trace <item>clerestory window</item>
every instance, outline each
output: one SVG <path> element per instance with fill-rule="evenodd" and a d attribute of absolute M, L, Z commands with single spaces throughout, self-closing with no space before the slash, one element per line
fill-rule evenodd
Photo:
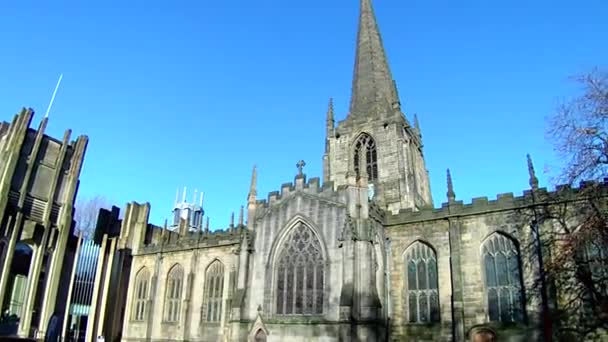
<path fill-rule="evenodd" d="M 365 133 L 360 135 L 355 144 L 354 153 L 354 169 L 358 177 L 360 174 L 360 170 L 361 166 L 365 165 L 368 178 L 368 181 L 372 182 L 378 180 L 377 154 L 375 142 L 371 136 Z"/>
<path fill-rule="evenodd" d="M 278 254 L 276 274 L 276 314 L 281 315 L 317 315 L 323 313 L 325 274 L 324 261 L 320 242 L 312 230 L 301 222 L 291 230 Z"/>
<path fill-rule="evenodd" d="M 177 264 L 172 267 L 168 274 L 165 301 L 165 322 L 178 322 L 180 318 L 181 302 L 184 273 L 182 265 Z"/>
<path fill-rule="evenodd" d="M 490 321 L 508 322 L 519 322 L 523 321 L 523 301 L 519 254 L 517 247 L 512 239 L 500 233 L 493 233 L 484 243 L 482 247 L 482 255 L 485 272 L 485 281 L 488 310 L 488 314 Z"/>
<path fill-rule="evenodd" d="M 207 322 L 220 322 L 221 318 L 224 281 L 224 266 L 219 260 L 215 260 L 207 269 L 205 277 L 203 309 L 202 308 L 203 320 Z"/>
<path fill-rule="evenodd" d="M 437 260 L 435 252 L 429 245 L 418 241 L 411 245 L 407 250 L 405 255 L 407 268 L 407 295 L 409 323 L 420 323 L 439 322 L 440 318 L 438 288 L 438 283 Z"/>

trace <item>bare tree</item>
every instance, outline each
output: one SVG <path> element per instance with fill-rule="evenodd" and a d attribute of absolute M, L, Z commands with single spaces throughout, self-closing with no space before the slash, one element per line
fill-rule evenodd
<path fill-rule="evenodd" d="M 595 69 L 589 73 L 581 76 L 574 77 L 575 81 L 581 86 L 581 94 L 559 106 L 555 114 L 549 120 L 548 137 L 554 144 L 556 150 L 566 163 L 561 180 L 570 183 L 583 180 L 600 180 L 608 175 L 608 70 Z"/>
<path fill-rule="evenodd" d="M 110 203 L 105 197 L 98 195 L 91 197 L 78 197 L 75 208 L 74 220 L 76 221 L 75 234 L 83 233 L 83 237 L 92 238 L 95 230 L 99 211 L 102 208 L 107 208 L 111 207 Z"/>
<path fill-rule="evenodd" d="M 552 297 L 550 319 L 553 324 L 550 334 L 560 340 L 605 340 L 608 336 L 608 259 L 608 183 L 604 181 L 608 174 L 608 72 L 595 68 L 591 73 L 573 78 L 581 87 L 580 94 L 559 106 L 555 114 L 549 118 L 547 134 L 565 164 L 559 179 L 567 185 L 550 194 L 539 194 L 530 219 L 534 226 L 545 226 L 536 230 L 535 247 L 540 260 L 544 259 L 543 273 L 538 282 L 539 287 L 546 297 Z"/>

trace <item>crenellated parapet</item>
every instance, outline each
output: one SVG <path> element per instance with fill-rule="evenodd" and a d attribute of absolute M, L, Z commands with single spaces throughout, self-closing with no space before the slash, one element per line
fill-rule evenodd
<path fill-rule="evenodd" d="M 256 200 L 256 204 L 257 208 L 268 208 L 280 202 L 286 198 L 291 197 L 294 193 L 299 192 L 305 194 L 320 196 L 330 199 L 338 200 L 339 193 L 333 190 L 333 182 L 324 182 L 321 187 L 320 177 L 314 177 L 308 180 L 306 179 L 306 175 L 297 175 L 294 180 L 294 182 L 284 183 L 281 186 L 280 191 L 273 191 L 269 192 L 266 200 Z"/>
<path fill-rule="evenodd" d="M 608 178 L 602 182 L 586 181 L 581 182 L 578 187 L 574 188 L 567 184 L 556 186 L 555 190 L 550 191 L 545 188 L 540 188 L 533 190 L 525 190 L 522 195 L 518 196 L 511 192 L 497 194 L 495 199 L 490 199 L 486 196 L 473 198 L 469 204 L 458 200 L 442 204 L 441 208 L 424 208 L 418 211 L 410 209 L 401 209 L 398 214 L 385 216 L 385 224 L 389 226 L 399 224 L 441 219 L 456 216 L 478 215 L 492 212 L 522 209 L 534 206 L 540 206 L 572 201 L 583 200 L 589 196 L 608 196 Z"/>
<path fill-rule="evenodd" d="M 150 240 L 145 243 L 140 250 L 140 254 L 148 254 L 207 248 L 230 245 L 240 244 L 243 237 L 247 230 L 245 225 L 240 225 L 236 227 L 232 227 L 205 232 L 201 231 L 189 231 L 186 235 L 182 235 L 175 231 L 168 230 L 157 226 L 149 225 L 149 230 L 153 232 Z"/>

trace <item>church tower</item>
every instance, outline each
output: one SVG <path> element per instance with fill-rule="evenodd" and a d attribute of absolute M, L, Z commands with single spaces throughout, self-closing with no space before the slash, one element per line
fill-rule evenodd
<path fill-rule="evenodd" d="M 373 10 L 371 0 L 360 0 L 360 11 L 350 109 L 347 118 L 335 125 L 333 106 L 331 99 L 327 113 L 325 154 L 323 158 L 324 170 L 324 181 L 333 181 L 336 187 L 347 183 L 347 178 L 354 175 L 356 177 L 367 174 L 369 187 L 369 196 L 383 207 L 395 213 L 401 209 L 410 208 L 416 210 L 432 204 L 428 172 L 425 165 L 421 133 L 415 117 L 413 127 L 403 114 L 395 82 L 392 77 Z M 364 167 L 367 172 L 360 172 Z"/>

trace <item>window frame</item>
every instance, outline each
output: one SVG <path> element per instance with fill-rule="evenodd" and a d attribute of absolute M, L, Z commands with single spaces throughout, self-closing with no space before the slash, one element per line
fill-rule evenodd
<path fill-rule="evenodd" d="M 523 279 L 523 268 L 521 251 L 519 241 L 509 234 L 499 230 L 497 230 L 488 234 L 480 243 L 479 262 L 480 262 L 483 290 L 482 300 L 486 321 L 497 324 L 518 324 L 527 322 L 526 297 L 525 285 Z M 500 311 L 498 312 L 499 320 L 492 320 L 490 316 L 489 289 L 488 285 L 487 272 L 485 264 L 485 258 L 484 249 L 487 243 L 496 236 L 500 236 L 512 243 L 516 254 L 518 269 L 518 281 L 520 288 L 519 297 L 519 301 L 521 309 L 521 315 L 520 320 L 515 320 L 503 321 L 500 319 L 501 315 Z M 503 287 L 505 286 L 492 286 L 495 288 Z"/>
<path fill-rule="evenodd" d="M 226 278 L 225 266 L 219 259 L 215 259 L 209 263 L 205 270 L 205 277 L 203 285 L 204 286 L 201 310 L 201 324 L 219 324 L 222 322 L 224 310 L 226 309 L 224 303 L 224 290 L 226 282 L 225 276 Z M 214 312 L 214 318 L 217 314 L 217 320 L 209 320 L 209 303 L 210 298 L 209 293 L 210 279 L 210 273 L 216 271 L 212 268 L 218 265 L 219 271 L 219 276 L 214 275 L 213 279 L 217 279 L 220 283 L 219 290 L 219 296 L 213 296 L 213 304 L 218 304 L 218 311 Z"/>
<path fill-rule="evenodd" d="M 148 269 L 144 266 L 136 273 L 134 282 L 135 286 L 133 291 L 131 308 L 132 312 L 130 316 L 131 316 L 131 321 L 138 322 L 145 322 L 148 317 L 148 303 L 150 296 L 151 277 Z M 140 283 L 145 285 L 143 298 L 140 298 Z M 140 306 L 141 308 L 141 316 L 140 313 Z"/>
<path fill-rule="evenodd" d="M 165 283 L 165 291 L 162 323 L 179 323 L 181 319 L 181 314 L 184 291 L 184 269 L 178 262 L 169 269 Z M 177 281 L 177 286 L 173 285 Z"/>
<path fill-rule="evenodd" d="M 330 264 L 324 243 L 320 235 L 312 225 L 301 220 L 298 220 L 288 226 L 276 241 L 273 249 L 272 262 L 269 271 L 272 280 L 270 289 L 266 292 L 270 297 L 268 302 L 270 311 L 273 317 L 288 321 L 295 321 L 300 322 L 319 319 L 323 317 L 327 313 L 328 307 L 329 266 Z M 320 292 L 323 297 L 320 306 L 320 312 L 304 313 L 291 313 L 287 314 L 278 312 L 277 308 L 278 302 L 278 275 L 280 259 L 286 244 L 291 237 L 294 230 L 301 226 L 305 227 L 310 233 L 312 239 L 316 239 L 320 250 L 319 257 L 321 258 L 318 265 L 322 265 L 323 284 Z M 314 282 L 313 284 L 313 291 L 316 291 Z"/>
<path fill-rule="evenodd" d="M 379 179 L 378 147 L 376 140 L 369 134 L 365 132 L 362 132 L 354 139 L 351 151 L 352 160 L 351 164 L 358 178 L 360 173 L 359 166 L 360 161 L 359 158 L 365 156 L 366 163 L 365 165 L 368 177 L 368 183 L 376 183 Z M 360 157 L 360 151 L 364 151 L 365 155 L 361 154 Z M 372 149 L 369 148 L 371 144 Z"/>
<path fill-rule="evenodd" d="M 438 255 L 437 250 L 428 242 L 421 240 L 414 240 L 404 251 L 402 255 L 403 269 L 403 296 L 402 294 L 404 313 L 405 311 L 404 320 L 405 324 L 412 325 L 420 325 L 437 324 L 441 323 L 441 301 L 440 297 Z M 435 288 L 428 288 L 430 284 L 427 284 L 427 289 L 421 290 L 417 289 L 413 290 L 410 289 L 408 268 L 410 260 L 416 260 L 416 264 L 419 259 L 409 259 L 409 254 L 414 252 L 414 250 L 418 245 L 429 250 L 434 257 L 435 275 Z M 420 302 L 418 297 L 422 291 L 427 295 L 428 317 L 428 321 L 420 321 Z M 411 315 L 410 310 L 410 293 L 415 293 L 417 297 L 416 302 L 417 310 L 415 323 L 410 320 Z M 432 310 L 429 298 L 432 292 L 437 295 L 437 320 L 432 320 Z M 427 267 L 425 274 L 428 283 L 429 273 Z M 418 280 L 418 268 L 416 268 L 416 280 Z M 425 266 L 429 265 L 429 261 L 425 261 Z M 425 258 L 420 259 L 424 260 Z"/>

